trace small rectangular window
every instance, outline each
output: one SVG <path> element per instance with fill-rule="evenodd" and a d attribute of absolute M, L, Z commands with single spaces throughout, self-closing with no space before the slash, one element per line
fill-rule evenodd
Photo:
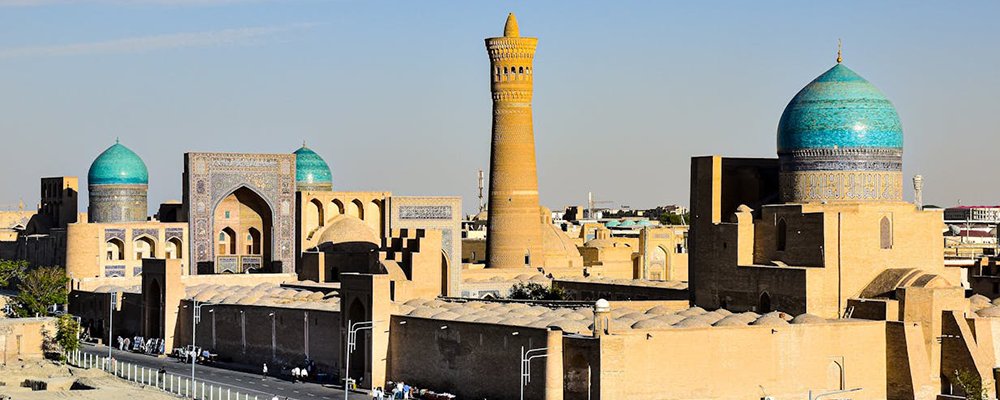
<path fill-rule="evenodd" d="M 225 211 L 225 213 L 224 214 L 226 219 L 229 219 L 230 217 L 230 211 Z"/>
<path fill-rule="evenodd" d="M 390 287 L 389 285 L 390 294 L 389 292 L 390 297 L 390 301 L 395 301 L 395 281 L 390 281 Z"/>

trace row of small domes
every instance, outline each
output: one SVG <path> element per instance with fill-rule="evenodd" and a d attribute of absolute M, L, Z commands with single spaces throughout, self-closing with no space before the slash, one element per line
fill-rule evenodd
<path fill-rule="evenodd" d="M 142 159 L 133 151 L 116 140 L 116 143 L 100 154 L 91 164 L 88 174 L 88 185 L 143 185 L 148 184 L 148 170 Z M 301 184 L 313 184 L 332 183 L 331 171 L 326 161 L 314 151 L 304 145 L 293 153 L 296 157 L 296 183 Z"/>

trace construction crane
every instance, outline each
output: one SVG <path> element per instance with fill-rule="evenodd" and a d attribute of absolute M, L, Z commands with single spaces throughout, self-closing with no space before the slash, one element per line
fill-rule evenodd
<path fill-rule="evenodd" d="M 607 200 L 598 200 L 594 198 L 593 192 L 588 192 L 588 218 L 594 218 L 594 208 L 595 204 L 606 204 L 613 203 L 613 201 Z"/>

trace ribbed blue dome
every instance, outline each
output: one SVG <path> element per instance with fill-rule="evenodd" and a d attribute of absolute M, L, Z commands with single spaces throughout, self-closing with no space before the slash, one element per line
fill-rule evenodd
<path fill-rule="evenodd" d="M 808 149 L 857 148 L 885 148 L 902 150 L 903 138 L 901 124 L 896 111 L 889 100 L 873 85 L 842 64 L 838 63 L 803 88 L 787 105 L 778 124 L 777 147 L 779 153 Z"/>
<path fill-rule="evenodd" d="M 116 185 L 139 184 L 148 184 L 148 173 L 147 168 L 142 159 L 130 149 L 116 142 L 97 157 L 91 165 L 88 174 L 88 185 Z"/>
<path fill-rule="evenodd" d="M 327 163 L 316 152 L 304 146 L 294 152 L 296 156 L 296 183 L 302 184 L 332 183 L 331 171 Z"/>

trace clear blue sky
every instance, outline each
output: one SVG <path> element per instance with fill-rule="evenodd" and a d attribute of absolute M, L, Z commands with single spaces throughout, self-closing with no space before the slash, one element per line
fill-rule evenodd
<path fill-rule="evenodd" d="M 688 202 L 689 159 L 692 155 L 775 156 L 775 124 L 788 100 L 805 84 L 834 64 L 837 38 L 844 39 L 844 63 L 874 83 L 895 103 L 904 124 L 906 187 L 915 172 L 925 175 L 927 203 L 1000 203 L 1000 189 L 993 183 L 994 156 L 1000 143 L 999 1 L 929 2 L 845 1 L 835 2 L 647 2 L 561 2 L 238 0 L 0 0 L 0 130 L 5 161 L 0 172 L 0 204 L 36 203 L 40 176 L 77 175 L 83 187 L 89 163 L 118 137 L 145 159 L 150 171 L 150 206 L 179 197 L 184 151 L 291 152 L 304 140 L 331 164 L 336 190 L 388 190 L 401 195 L 462 195 L 468 212 L 476 203 L 476 169 L 488 167 L 491 119 L 485 37 L 501 35 L 507 11 L 516 12 L 523 35 L 540 37 L 536 60 L 535 129 L 542 203 L 554 209 L 585 202 L 588 190 L 607 200 L 639 207 Z"/>

